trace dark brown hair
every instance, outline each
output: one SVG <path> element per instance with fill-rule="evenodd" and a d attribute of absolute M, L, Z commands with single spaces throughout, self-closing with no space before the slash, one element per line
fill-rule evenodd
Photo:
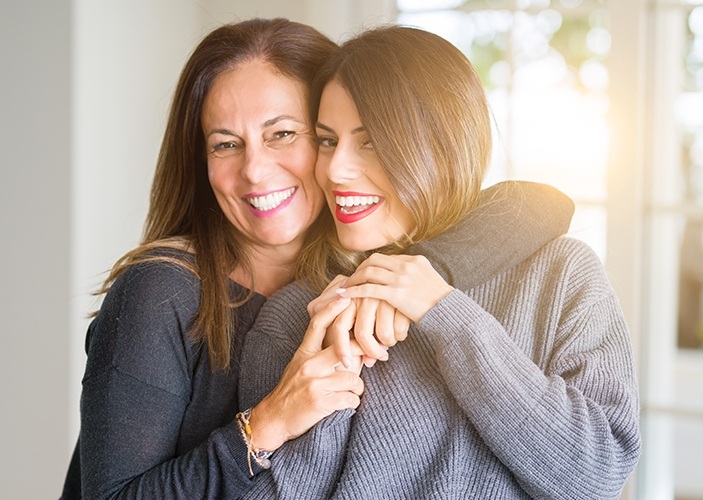
<path fill-rule="evenodd" d="M 208 348 L 213 369 L 226 369 L 230 366 L 233 327 L 231 309 L 247 301 L 252 292 L 230 304 L 227 276 L 238 266 L 253 276 L 252 264 L 243 248 L 241 236 L 220 209 L 208 180 L 205 142 L 201 126 L 201 115 L 205 98 L 215 79 L 221 74 L 245 62 L 255 60 L 266 61 L 282 74 L 303 83 L 307 91 L 319 69 L 338 46 L 312 27 L 279 18 L 275 19 L 254 19 L 217 28 L 205 37 L 195 49 L 182 71 L 176 88 L 157 163 L 151 191 L 150 204 L 141 245 L 121 258 L 113 268 L 100 292 L 104 293 L 128 265 L 147 260 L 167 260 L 190 268 L 201 280 L 200 306 L 192 334 L 195 341 L 203 340 Z M 319 253 L 326 230 L 321 224 L 313 224 L 306 237 L 301 260 L 306 265 L 323 267 L 327 257 Z M 153 249 L 168 248 L 187 248 L 195 253 L 195 265 L 163 257 L 154 257 Z"/>

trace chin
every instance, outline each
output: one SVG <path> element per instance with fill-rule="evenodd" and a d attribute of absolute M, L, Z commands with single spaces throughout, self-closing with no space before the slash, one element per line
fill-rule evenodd
<path fill-rule="evenodd" d="M 364 252 L 376 249 L 384 245 L 378 245 L 368 241 L 364 241 L 364 238 L 355 238 L 352 236 L 348 236 L 346 237 L 340 237 L 340 242 L 344 249 L 351 251 L 360 252 Z"/>
<path fill-rule="evenodd" d="M 358 238 L 354 238 L 354 237 L 350 235 L 345 236 L 338 234 L 339 241 L 341 245 L 345 250 L 354 251 L 364 251 L 363 247 L 359 245 Z"/>

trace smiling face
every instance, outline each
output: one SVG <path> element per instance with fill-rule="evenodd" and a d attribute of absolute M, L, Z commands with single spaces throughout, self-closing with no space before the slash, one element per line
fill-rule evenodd
<path fill-rule="evenodd" d="M 308 116 L 305 88 L 300 82 L 276 72 L 272 66 L 264 62 L 255 60 L 241 64 L 233 70 L 223 73 L 216 78 L 204 101 L 201 123 L 205 139 L 209 180 L 219 205 L 227 218 L 244 236 L 252 247 L 267 251 L 284 251 L 293 256 L 300 250 L 305 232 L 317 217 L 323 205 L 323 197 L 314 177 L 316 149 Z"/>
<path fill-rule="evenodd" d="M 411 233 L 415 226 L 414 219 L 405 205 L 401 202 L 375 152 L 360 118 L 355 104 L 343 86 L 335 79 L 325 86 L 321 97 L 316 130 L 319 140 L 319 149 L 315 172 L 318 184 L 322 187 L 329 206 L 334 216 L 337 233 L 341 243 L 347 250 L 364 251 L 376 249 L 398 240 Z"/>

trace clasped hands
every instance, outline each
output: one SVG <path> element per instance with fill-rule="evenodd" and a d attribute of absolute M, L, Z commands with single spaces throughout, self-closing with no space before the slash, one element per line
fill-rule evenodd
<path fill-rule="evenodd" d="M 406 339 L 411 322 L 417 322 L 438 302 L 453 289 L 434 269 L 426 258 L 421 256 L 373 254 L 362 263 L 350 277 L 338 276 L 331 282 L 322 294 L 308 305 L 308 313 L 312 319 L 338 297 L 353 299 L 328 327 L 322 347 L 333 346 L 342 365 L 359 373 L 361 362 L 369 368 L 378 360 L 387 361 L 389 348 Z"/>
<path fill-rule="evenodd" d="M 378 360 L 387 360 L 389 348 L 406 339 L 411 322 L 416 322 L 453 289 L 434 269 L 426 258 L 421 256 L 373 254 L 363 262 L 350 277 L 337 276 L 320 295 L 307 306 L 311 319 L 302 342 L 284 371 L 278 385 L 252 410 L 251 423 L 257 448 L 273 451 L 287 441 L 301 435 L 322 419 L 338 410 L 357 407 L 365 387 L 360 376 L 363 365 L 370 367 Z"/>

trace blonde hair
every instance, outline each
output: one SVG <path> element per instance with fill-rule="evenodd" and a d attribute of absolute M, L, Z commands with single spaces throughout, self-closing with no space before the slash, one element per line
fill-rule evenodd
<path fill-rule="evenodd" d="M 231 309 L 246 302 L 254 293 L 250 291 L 230 303 L 228 275 L 239 266 L 253 278 L 253 265 L 243 246 L 241 235 L 227 219 L 218 205 L 207 176 L 206 149 L 200 121 L 204 100 L 215 79 L 221 74 L 244 62 L 256 59 L 268 62 L 284 75 L 301 82 L 307 91 L 316 74 L 338 46 L 312 27 L 280 18 L 276 19 L 254 19 L 217 28 L 204 38 L 191 55 L 180 75 L 157 162 L 143 238 L 141 245 L 125 255 L 114 266 L 99 293 L 105 293 L 127 267 L 136 263 L 155 260 L 172 262 L 191 270 L 201 281 L 200 304 L 193 330 L 189 332 L 194 341 L 205 341 L 213 369 L 226 370 L 230 367 L 234 328 Z M 323 266 L 329 259 L 324 246 L 320 244 L 329 230 L 325 224 L 314 224 L 306 235 L 301 262 L 309 274 L 308 266 Z M 152 251 L 159 248 L 181 248 L 195 253 L 195 264 L 190 264 L 179 259 L 154 255 Z"/>
<path fill-rule="evenodd" d="M 379 251 L 398 252 L 415 242 L 427 240 L 447 230 L 468 214 L 475 204 L 489 163 L 492 144 L 490 117 L 483 87 L 471 63 L 454 45 L 437 35 L 415 28 L 396 26 L 385 26 L 365 32 L 343 44 L 323 69 L 315 83 L 311 97 L 311 112 L 315 118 L 323 87 L 332 80 L 339 82 L 351 96 L 376 153 L 400 199 L 413 215 L 416 224 L 413 234 Z M 351 272 L 365 255 L 345 251 L 333 237 L 331 243 L 335 248 L 334 263 L 343 267 L 338 272 Z"/>

